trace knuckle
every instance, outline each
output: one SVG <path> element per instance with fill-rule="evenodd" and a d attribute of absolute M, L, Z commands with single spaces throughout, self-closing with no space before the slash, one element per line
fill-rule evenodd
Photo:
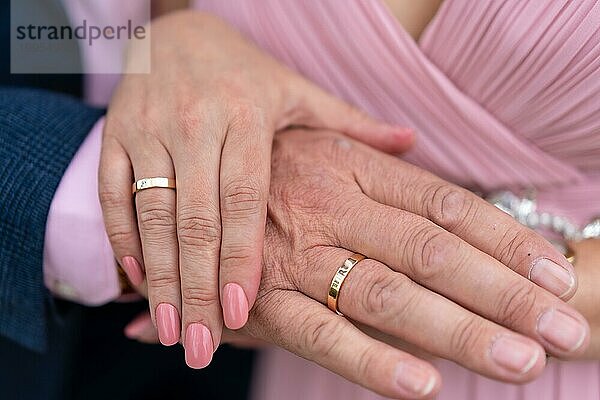
<path fill-rule="evenodd" d="M 334 317 L 330 318 L 326 318 L 321 314 L 308 317 L 306 321 L 304 333 L 305 332 L 303 344 L 305 352 L 314 354 L 321 358 L 328 358 L 332 353 L 335 348 L 340 329 L 340 319 Z"/>
<path fill-rule="evenodd" d="M 473 353 L 473 349 L 477 347 L 477 343 L 480 338 L 484 337 L 485 329 L 482 319 L 469 317 L 464 317 L 457 321 L 450 336 L 450 351 L 458 361 L 466 359 Z"/>
<path fill-rule="evenodd" d="M 373 371 L 378 369 L 379 359 L 379 352 L 373 350 L 371 345 L 361 351 L 356 353 L 356 359 L 355 363 L 357 376 L 361 377 L 365 377 L 370 375 Z"/>
<path fill-rule="evenodd" d="M 209 208 L 202 206 L 196 207 L 183 207 L 179 210 L 177 223 L 178 237 L 181 247 L 198 246 L 215 246 L 220 242 L 221 236 L 221 227 L 220 220 L 218 213 L 207 211 Z"/>
<path fill-rule="evenodd" d="M 173 272 L 174 269 L 165 268 L 149 266 L 146 266 L 147 276 L 147 280 L 148 286 L 150 290 L 155 289 L 170 288 L 168 287 L 178 286 L 180 283 L 178 274 Z"/>
<path fill-rule="evenodd" d="M 230 101 L 231 106 L 232 124 L 240 128 L 253 129 L 261 128 L 266 126 L 266 116 L 264 110 L 252 102 L 235 99 Z"/>
<path fill-rule="evenodd" d="M 497 311 L 496 321 L 502 325 L 509 327 L 515 327 L 523 324 L 529 318 L 533 315 L 536 304 L 537 297 L 536 288 L 532 283 L 525 281 L 523 284 L 509 285 L 504 288 L 498 298 L 498 303 L 495 308 Z"/>
<path fill-rule="evenodd" d="M 409 313 L 412 303 L 411 298 L 413 297 L 407 294 L 411 293 L 409 280 L 400 278 L 402 275 L 395 276 L 394 274 L 372 274 L 373 277 L 365 279 L 364 283 L 367 287 L 361 292 L 365 294 L 363 298 L 365 311 L 371 315 L 386 315 L 393 311 L 394 315 Z"/>
<path fill-rule="evenodd" d="M 199 307 L 213 307 L 217 305 L 218 301 L 218 296 L 215 291 L 211 291 L 211 290 L 207 288 L 193 287 L 183 287 L 182 290 L 182 298 L 183 304 L 188 306 Z"/>
<path fill-rule="evenodd" d="M 180 132 L 186 138 L 196 137 L 205 120 L 205 104 L 206 103 L 197 98 L 193 97 L 184 99 L 179 106 L 176 115 L 176 122 Z"/>
<path fill-rule="evenodd" d="M 426 282 L 437 278 L 441 275 L 452 273 L 457 273 L 456 269 L 462 265 L 460 254 L 461 243 L 459 239 L 443 231 L 433 227 L 426 227 L 418 231 L 413 238 L 414 242 L 413 263 L 411 270 L 413 277 L 420 282 Z"/>
<path fill-rule="evenodd" d="M 260 214 L 266 208 L 267 198 L 266 190 L 262 190 L 254 178 L 250 176 L 243 176 L 235 179 L 224 186 L 221 202 L 223 218 L 226 218 L 234 220 Z"/>
<path fill-rule="evenodd" d="M 474 198 L 468 192 L 448 183 L 441 182 L 433 184 L 426 190 L 424 203 L 425 213 L 432 221 L 451 232 L 457 232 L 464 226 L 468 226 L 469 219 L 476 215 L 473 211 L 476 205 Z"/>
<path fill-rule="evenodd" d="M 128 219 L 126 215 L 120 212 L 125 208 L 130 209 L 132 205 L 130 198 L 125 198 L 118 192 L 108 189 L 100 189 L 99 194 L 99 198 L 104 211 L 106 226 L 106 230 L 109 240 L 114 247 L 125 246 L 131 245 L 133 241 L 137 239 L 137 234 L 132 223 Z"/>
<path fill-rule="evenodd" d="M 244 244 L 235 245 L 229 244 L 223 244 L 221 248 L 221 264 L 228 266 L 247 265 L 249 261 L 253 258 L 254 253 L 256 253 L 252 246 Z"/>
<path fill-rule="evenodd" d="M 124 207 L 131 207 L 131 197 L 127 197 L 123 195 L 122 191 L 117 190 L 109 187 L 104 187 L 102 184 L 99 189 L 99 198 L 101 205 L 107 209 L 119 208 Z"/>
<path fill-rule="evenodd" d="M 106 226 L 107 235 L 111 244 L 113 244 L 113 247 L 126 245 L 131 245 L 131 242 L 136 239 L 137 232 L 134 231 L 129 224 L 114 224 L 111 226 Z"/>
<path fill-rule="evenodd" d="M 144 203 L 139 209 L 138 214 L 139 224 L 142 231 L 155 232 L 153 231 L 168 232 L 174 230 L 176 223 L 174 213 L 166 203 L 167 202 L 155 201 Z"/>
<path fill-rule="evenodd" d="M 180 137 L 185 145 L 193 145 L 198 143 L 198 139 L 201 135 L 205 135 L 216 130 L 206 128 L 215 126 L 215 121 L 224 121 L 223 109 L 219 100 L 215 99 L 211 100 L 192 96 L 192 97 L 182 101 L 179 105 L 176 114 L 175 121 Z M 209 138 L 214 137 L 215 143 L 222 139 L 208 135 Z"/>
<path fill-rule="evenodd" d="M 522 261 L 531 259 L 532 251 L 538 241 L 534 233 L 522 227 L 512 227 L 507 229 L 502 238 L 498 243 L 493 253 L 494 258 L 495 258 L 510 268 L 515 269 L 522 263 Z"/>

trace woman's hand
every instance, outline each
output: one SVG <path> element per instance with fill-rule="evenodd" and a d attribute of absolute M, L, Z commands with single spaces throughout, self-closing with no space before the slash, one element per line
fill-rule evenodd
<path fill-rule="evenodd" d="M 574 274 L 567 261 L 544 239 L 476 196 L 411 165 L 333 133 L 295 131 L 278 134 L 275 139 L 263 273 L 259 293 L 247 325 L 240 333 L 274 343 L 383 395 L 396 398 L 429 398 L 437 392 L 441 384 L 439 375 L 430 364 L 396 347 L 400 340 L 435 356 L 449 359 L 491 378 L 517 383 L 531 380 L 542 372 L 545 362 L 545 351 L 558 357 L 581 356 L 589 342 L 589 328 L 583 317 L 557 297 L 526 278 L 530 276 L 558 295 L 570 296 L 575 290 L 575 281 L 561 285 L 561 273 L 552 271 L 552 264 L 572 279 Z M 331 280 L 339 266 L 355 251 L 370 257 L 358 263 L 348 275 L 341 290 L 338 306 L 347 318 L 336 315 L 325 306 Z"/>
<path fill-rule="evenodd" d="M 135 285 L 142 284 L 143 275 L 134 273 L 142 261 L 148 281 L 150 310 L 163 344 L 172 346 L 182 338 L 189 366 L 200 368 L 208 364 L 221 337 L 223 315 L 226 327 L 238 329 L 244 326 L 258 290 L 269 184 L 271 149 L 274 131 L 289 125 L 332 128 L 388 151 L 399 152 L 409 147 L 413 139 L 411 131 L 379 123 L 329 95 L 283 67 L 247 42 L 237 33 L 216 18 L 192 11 L 169 14 L 152 24 L 151 73 L 125 75 L 110 105 L 104 135 L 100 173 L 100 194 L 107 230 L 117 257 Z M 136 216 L 132 207 L 131 183 L 149 177 L 176 178 L 177 190 L 156 188 L 140 191 L 135 198 Z M 128 63 L 134 65 L 141 48 L 130 48 Z"/>

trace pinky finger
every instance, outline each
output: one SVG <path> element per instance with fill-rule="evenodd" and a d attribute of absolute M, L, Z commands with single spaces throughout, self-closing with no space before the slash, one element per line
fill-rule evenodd
<path fill-rule="evenodd" d="M 127 338 L 143 343 L 150 344 L 160 344 L 157 330 L 152 321 L 149 311 L 144 311 L 127 324 L 124 330 L 124 333 Z"/>
<path fill-rule="evenodd" d="M 103 212 L 106 231 L 116 258 L 131 282 L 137 289 L 144 281 L 144 275 L 141 260 L 143 260 L 131 188 L 133 181 L 133 176 L 131 163 L 127 154 L 121 145 L 111 138 L 106 138 L 103 142 L 99 171 L 99 197 Z"/>
<path fill-rule="evenodd" d="M 349 380 L 387 397 L 406 399 L 428 399 L 433 397 L 441 388 L 441 377 L 432 365 L 409 354 L 379 341 L 363 333 L 346 319 L 331 312 L 327 308 L 297 292 L 271 292 L 270 296 L 280 296 L 276 298 L 265 299 L 253 309 L 254 315 L 269 314 L 269 324 L 260 324 L 270 326 L 269 332 L 253 332 L 254 336 L 269 337 L 279 345 L 300 356 L 315 362 Z M 273 314 L 271 310 L 261 310 L 261 306 L 266 303 L 279 304 L 278 310 L 283 310 L 291 318 L 282 318 Z M 249 320 L 249 331 L 255 331 L 253 324 L 260 320 L 260 317 Z"/>

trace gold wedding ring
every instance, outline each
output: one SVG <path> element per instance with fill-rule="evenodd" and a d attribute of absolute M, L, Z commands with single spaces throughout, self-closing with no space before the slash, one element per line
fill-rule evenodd
<path fill-rule="evenodd" d="M 144 178 L 137 181 L 132 185 L 132 194 L 136 194 L 138 192 L 142 190 L 153 188 L 163 188 L 176 189 L 176 184 L 175 179 L 168 178 L 164 177 L 153 177 L 151 178 Z"/>
<path fill-rule="evenodd" d="M 355 253 L 344 261 L 343 265 L 339 267 L 331 282 L 330 287 L 328 293 L 327 304 L 330 310 L 334 311 L 339 315 L 344 316 L 338 309 L 337 304 L 340 293 L 341 288 L 347 276 L 354 266 L 367 257 L 360 254 Z"/>
<path fill-rule="evenodd" d="M 565 250 L 564 255 L 567 260 L 570 264 L 574 265 L 576 261 L 576 256 L 575 252 L 571 246 L 567 245 Z"/>

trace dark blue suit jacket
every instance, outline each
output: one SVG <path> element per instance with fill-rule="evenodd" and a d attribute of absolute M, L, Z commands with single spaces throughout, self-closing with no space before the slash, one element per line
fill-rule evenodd
<path fill-rule="evenodd" d="M 67 96 L 42 91 L 0 87 L 0 334 L 7 337 L 28 348 L 39 351 L 46 350 L 46 327 L 45 308 L 48 298 L 42 279 L 42 267 L 45 226 L 50 204 L 62 176 L 78 148 L 102 113 Z"/>
<path fill-rule="evenodd" d="M 0 122 L 0 335 L 11 339 L 23 346 L 38 351 L 44 351 L 47 345 L 45 312 L 49 297 L 42 282 L 42 266 L 45 225 L 49 207 L 59 182 L 74 154 L 102 112 L 87 106 L 73 98 L 55 92 L 60 91 L 75 95 L 81 93 L 81 76 L 67 75 L 22 75 L 10 74 L 10 1 L 3 1 L 0 7 Z M 58 1 L 48 0 L 39 4 L 48 8 L 48 12 L 65 15 Z M 48 89 L 54 92 L 29 89 L 34 87 Z"/>

